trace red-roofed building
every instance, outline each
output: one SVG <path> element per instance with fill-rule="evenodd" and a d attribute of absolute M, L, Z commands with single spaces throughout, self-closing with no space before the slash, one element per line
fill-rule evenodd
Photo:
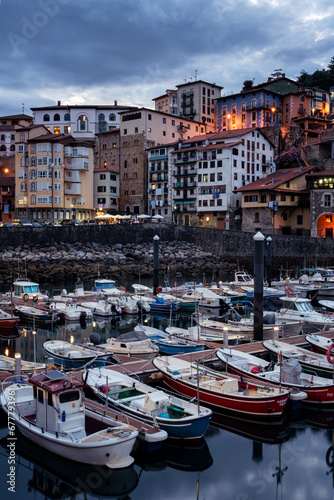
<path fill-rule="evenodd" d="M 307 188 L 310 190 L 310 203 L 312 216 L 311 221 L 311 237 L 333 238 L 334 234 L 334 169 L 316 172 L 316 171 L 310 172 L 306 177 Z"/>
<path fill-rule="evenodd" d="M 290 234 L 304 236 L 310 236 L 311 230 L 310 203 L 310 189 L 307 185 L 306 176 L 316 170 L 316 166 L 310 166 L 279 170 L 263 178 L 236 189 L 235 193 L 242 193 L 242 199 L 241 205 L 242 209 L 242 225 L 241 230 L 246 231 L 255 232 L 260 231 L 266 234 Z"/>

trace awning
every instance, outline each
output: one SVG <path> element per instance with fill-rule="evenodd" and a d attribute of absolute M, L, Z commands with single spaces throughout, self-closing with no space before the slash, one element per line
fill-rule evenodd
<path fill-rule="evenodd" d="M 195 203 L 195 200 L 184 200 L 180 201 L 175 201 L 172 203 L 176 205 L 183 204 L 190 204 Z"/>

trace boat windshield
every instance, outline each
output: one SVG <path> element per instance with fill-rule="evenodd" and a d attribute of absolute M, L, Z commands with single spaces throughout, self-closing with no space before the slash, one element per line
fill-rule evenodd
<path fill-rule="evenodd" d="M 114 282 L 106 283 L 96 282 L 96 286 L 99 287 L 101 287 L 103 289 L 112 289 L 117 287 L 115 285 Z"/>
<path fill-rule="evenodd" d="M 65 392 L 59 394 L 59 401 L 60 403 L 64 403 L 72 401 L 76 401 L 76 400 L 80 399 L 80 392 L 77 390 L 73 391 L 69 391 Z"/>
<path fill-rule="evenodd" d="M 301 303 L 296 303 L 296 306 L 299 311 L 306 312 L 310 312 L 315 310 L 310 302 L 299 302 Z"/>

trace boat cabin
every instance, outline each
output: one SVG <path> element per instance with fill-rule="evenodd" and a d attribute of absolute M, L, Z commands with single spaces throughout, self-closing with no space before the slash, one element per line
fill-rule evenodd
<path fill-rule="evenodd" d="M 13 298 L 21 298 L 26 302 L 29 300 L 36 302 L 39 300 L 47 298 L 47 296 L 42 294 L 39 288 L 39 284 L 31 281 L 27 279 L 19 279 L 13 282 Z"/>
<path fill-rule="evenodd" d="M 312 304 L 310 299 L 305 298 L 301 298 L 291 297 L 283 296 L 285 297 L 279 297 L 282 302 L 282 308 L 285 308 L 291 311 L 297 311 L 303 313 L 316 312 Z"/>
<path fill-rule="evenodd" d="M 104 279 L 97 279 L 99 280 L 95 280 L 95 287 L 97 288 L 101 288 L 101 290 L 109 290 L 116 289 L 115 281 L 114 280 Z"/>
<path fill-rule="evenodd" d="M 85 421 L 83 387 L 83 383 L 76 380 L 72 381 L 71 377 L 57 370 L 51 370 L 31 377 L 30 382 L 33 387 L 33 392 L 36 403 L 36 424 L 50 431 L 71 433 L 73 438 L 79 439 L 85 436 Z"/>

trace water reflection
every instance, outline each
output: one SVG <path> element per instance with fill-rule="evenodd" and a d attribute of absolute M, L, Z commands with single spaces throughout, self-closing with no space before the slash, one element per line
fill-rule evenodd
<path fill-rule="evenodd" d="M 92 497 L 99 497 L 119 500 L 129 498 L 128 496 L 137 486 L 139 480 L 138 475 L 133 466 L 119 470 L 101 466 L 92 466 L 67 460 L 44 449 L 32 443 L 20 435 L 15 450 L 17 463 L 20 467 L 28 469 L 30 473 L 26 475 L 27 480 L 26 491 L 40 492 L 48 498 L 57 499 L 72 498 L 81 493 L 87 493 Z M 8 455 L 7 438 L 3 438 L 0 442 L 2 448 Z"/>

